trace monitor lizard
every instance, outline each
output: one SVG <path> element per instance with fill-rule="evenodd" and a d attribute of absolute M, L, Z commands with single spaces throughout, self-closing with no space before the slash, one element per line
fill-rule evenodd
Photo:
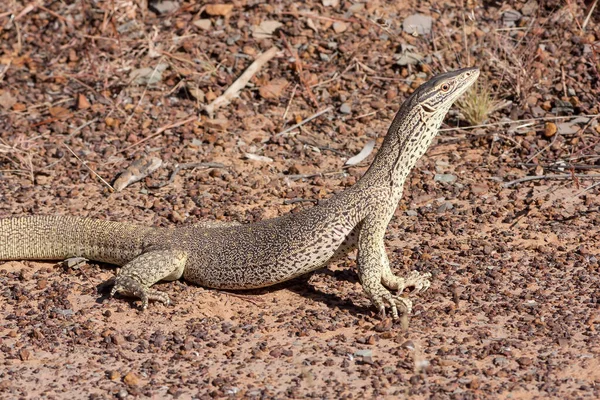
<path fill-rule="evenodd" d="M 170 304 L 168 295 L 151 287 L 157 282 L 181 279 L 206 287 L 222 289 L 250 289 L 270 286 L 316 270 L 357 248 L 358 275 L 364 290 L 383 319 L 388 307 L 393 318 L 399 318 L 398 309 L 409 315 L 413 304 L 410 299 L 391 293 L 411 286 L 417 292 L 429 289 L 431 274 L 413 271 L 403 278 L 392 273 L 384 244 L 384 234 L 402 195 L 404 184 L 408 174 L 430 145 L 451 105 L 474 83 L 479 74 L 478 68 L 465 68 L 437 75 L 417 88 L 400 107 L 372 164 L 356 184 L 311 208 L 254 223 L 213 226 L 204 224 L 167 228 L 141 226 L 136 224 L 66 216 L 31 216 L 0 219 L 0 260 L 58 260 L 77 256 L 122 266 L 111 280 L 113 295 L 117 293 L 142 299 L 142 310 L 147 308 L 149 299 Z"/>

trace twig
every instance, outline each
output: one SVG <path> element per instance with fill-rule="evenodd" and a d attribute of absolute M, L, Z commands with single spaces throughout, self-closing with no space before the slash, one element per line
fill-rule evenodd
<path fill-rule="evenodd" d="M 557 120 L 562 119 L 573 119 L 581 117 L 592 118 L 596 118 L 600 116 L 600 114 L 586 114 L 582 115 L 563 116 L 549 117 L 543 117 L 512 121 L 506 121 L 494 123 L 484 124 L 471 126 L 461 127 L 444 128 L 439 130 L 441 132 L 446 132 L 460 130 L 470 130 L 480 128 L 484 128 L 491 127 L 514 124 L 519 123 L 540 122 Z"/>
<path fill-rule="evenodd" d="M 563 170 L 569 168 L 576 170 L 589 170 L 600 169 L 600 165 L 575 164 L 569 165 L 565 164 L 561 164 L 557 163 L 543 165 L 535 163 L 520 163 L 519 165 L 529 168 L 540 166 L 546 170 Z"/>
<path fill-rule="evenodd" d="M 66 143 L 62 143 L 73 156 L 85 167 L 95 176 L 103 183 L 108 187 L 111 192 L 113 192 L 116 190 L 98 174 L 91 168 L 87 165 L 87 162 L 83 161 Z"/>
<path fill-rule="evenodd" d="M 194 163 L 176 164 L 175 168 L 171 174 L 169 179 L 165 182 L 160 183 L 156 185 L 148 186 L 149 188 L 154 189 L 161 188 L 170 184 L 173 183 L 176 176 L 182 169 L 197 168 L 225 168 L 225 165 L 220 163 L 214 163 L 210 162 L 206 163 L 200 162 L 196 162 L 198 163 Z"/>
<path fill-rule="evenodd" d="M 280 36 L 291 55 L 294 60 L 295 68 L 296 72 L 301 83 L 307 95 L 315 107 L 320 107 L 310 87 L 306 82 L 303 76 L 303 69 L 301 61 L 299 56 L 296 51 L 295 51 L 287 40 L 283 32 L 280 32 Z"/>
<path fill-rule="evenodd" d="M 535 153 L 526 160 L 525 163 L 528 163 L 539 155 L 546 151 L 548 149 L 552 147 L 555 143 L 557 139 L 560 135 L 557 133 L 555 133 L 553 140 L 546 146 L 537 152 Z"/>
<path fill-rule="evenodd" d="M 68 21 L 66 18 L 59 14 L 47 8 L 40 4 L 38 4 L 37 7 L 50 14 L 56 18 L 62 21 L 62 22 L 67 23 Z"/>
<path fill-rule="evenodd" d="M 563 66 L 561 66 L 561 81 L 563 90 L 563 94 L 566 99 L 568 96 L 566 85 L 565 71 Z"/>
<path fill-rule="evenodd" d="M 127 147 L 118 152 L 125 152 L 155 137 L 160 135 L 165 131 L 169 129 L 175 128 L 188 123 L 197 119 L 197 117 L 195 116 L 182 121 L 177 122 L 170 124 L 165 125 L 157 129 L 157 131 L 153 134 Z"/>
<path fill-rule="evenodd" d="M 291 94 L 290 99 L 283 115 L 282 120 L 286 121 L 285 120 L 286 118 L 290 108 L 296 92 L 296 90 L 298 86 L 296 83 Z"/>
<path fill-rule="evenodd" d="M 600 179 L 600 174 L 563 174 L 561 175 L 550 175 L 532 176 L 528 176 L 505 183 L 503 187 L 507 188 L 518 184 L 530 181 L 539 180 L 557 180 L 577 178 L 586 179 Z"/>
<path fill-rule="evenodd" d="M 309 117 L 277 134 L 275 135 L 277 136 L 281 136 L 305 124 L 332 110 L 333 108 L 331 105 L 323 110 L 316 113 Z"/>
<path fill-rule="evenodd" d="M 355 63 L 350 63 L 344 70 L 344 71 L 339 74 L 335 73 L 333 77 L 325 81 L 316 83 L 316 84 L 311 85 L 311 88 L 322 86 L 339 79 L 347 72 L 354 67 L 355 67 Z"/>
<path fill-rule="evenodd" d="M 582 25 L 582 31 L 585 31 L 585 29 L 595 8 L 598 2 L 598 0 L 596 0 L 592 5 Z"/>
<path fill-rule="evenodd" d="M 249 81 L 262 67 L 266 63 L 274 57 L 280 49 L 275 46 L 258 56 L 256 59 L 233 84 L 220 96 L 204 108 L 211 118 L 214 114 L 215 110 L 225 105 L 229 104 L 232 99 L 238 96 L 240 91 L 246 86 Z"/>
<path fill-rule="evenodd" d="M 577 197 L 600 185 L 600 182 L 598 182 L 593 184 L 587 188 L 579 192 L 573 196 L 567 199 L 570 200 Z"/>

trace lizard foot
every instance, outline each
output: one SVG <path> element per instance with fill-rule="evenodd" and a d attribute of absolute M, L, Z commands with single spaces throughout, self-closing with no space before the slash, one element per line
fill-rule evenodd
<path fill-rule="evenodd" d="M 394 296 L 382 286 L 371 293 L 368 293 L 374 306 L 378 309 L 380 318 L 384 321 L 386 314 L 386 307 L 390 308 L 392 318 L 395 320 L 399 318 L 398 309 L 405 315 L 409 315 L 412 310 L 412 301 L 406 297 Z"/>
<path fill-rule="evenodd" d="M 110 293 L 111 297 L 118 293 L 127 296 L 140 298 L 142 302 L 142 310 L 147 309 L 149 301 L 150 300 L 160 301 L 166 305 L 170 305 L 170 300 L 167 294 L 144 286 L 133 278 L 128 276 L 121 275 L 114 278 L 114 285 Z"/>

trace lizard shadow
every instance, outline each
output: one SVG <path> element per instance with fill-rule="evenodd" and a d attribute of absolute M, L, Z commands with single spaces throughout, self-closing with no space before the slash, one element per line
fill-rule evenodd
<path fill-rule="evenodd" d="M 361 315 L 367 317 L 373 317 L 373 313 L 370 306 L 366 307 L 357 305 L 350 299 L 337 293 L 325 292 L 310 282 L 311 278 L 321 276 L 332 277 L 324 279 L 331 279 L 339 281 L 346 281 L 353 284 L 358 282 L 357 276 L 350 269 L 346 269 L 333 271 L 327 268 L 324 268 L 301 276 L 269 287 L 259 289 L 243 290 L 226 290 L 226 292 L 247 295 L 259 295 L 278 291 L 286 289 L 311 300 L 322 303 L 331 308 L 336 308 L 349 311 L 352 315 Z"/>
<path fill-rule="evenodd" d="M 321 269 L 301 276 L 288 281 L 264 288 L 244 290 L 230 290 L 220 289 L 217 291 L 246 296 L 255 296 L 275 292 L 286 289 L 311 300 L 322 303 L 332 308 L 335 307 L 341 310 L 346 310 L 355 315 L 362 315 L 366 317 L 373 317 L 373 313 L 370 306 L 366 307 L 354 304 L 352 300 L 337 293 L 328 293 L 324 292 L 310 282 L 313 276 L 317 277 L 322 276 L 326 279 L 332 279 L 338 281 L 345 281 L 354 285 L 359 282 L 355 273 L 349 268 L 334 271 L 327 268 Z M 96 304 L 101 304 L 111 298 L 110 292 L 114 280 L 114 276 L 95 286 L 98 296 L 96 300 Z M 135 305 L 140 299 L 117 295 L 117 298 L 128 303 L 133 308 L 139 308 Z M 101 269 L 114 270 L 114 267 L 108 264 L 99 263 Z M 193 283 L 185 282 L 192 287 L 202 287 Z M 165 282 L 157 283 L 158 287 L 162 286 Z"/>

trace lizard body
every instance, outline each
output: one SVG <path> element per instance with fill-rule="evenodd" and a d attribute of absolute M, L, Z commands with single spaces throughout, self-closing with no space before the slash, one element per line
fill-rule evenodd
<path fill-rule="evenodd" d="M 439 75 L 422 85 L 404 102 L 391 125 L 380 149 L 367 172 L 355 185 L 309 209 L 254 223 L 215 226 L 199 225 L 171 228 L 146 227 L 134 224 L 63 216 L 40 216 L 0 219 L 0 260 L 43 259 L 55 260 L 78 256 L 122 266 L 114 280 L 112 292 L 141 298 L 144 309 L 150 299 L 169 303 L 169 296 L 150 287 L 156 282 L 181 278 L 206 287 L 228 289 L 248 289 L 264 287 L 292 279 L 325 266 L 333 260 L 356 248 L 359 277 L 365 291 L 383 316 L 389 307 L 393 317 L 398 317 L 398 308 L 408 314 L 412 306 L 410 299 L 392 295 L 391 290 L 401 291 L 406 287 L 415 287 L 416 291 L 428 289 L 430 274 L 414 272 L 403 278 L 392 274 L 384 245 L 384 234 L 401 197 L 407 175 L 429 146 L 450 106 L 478 78 L 479 70 L 473 67 Z"/>

